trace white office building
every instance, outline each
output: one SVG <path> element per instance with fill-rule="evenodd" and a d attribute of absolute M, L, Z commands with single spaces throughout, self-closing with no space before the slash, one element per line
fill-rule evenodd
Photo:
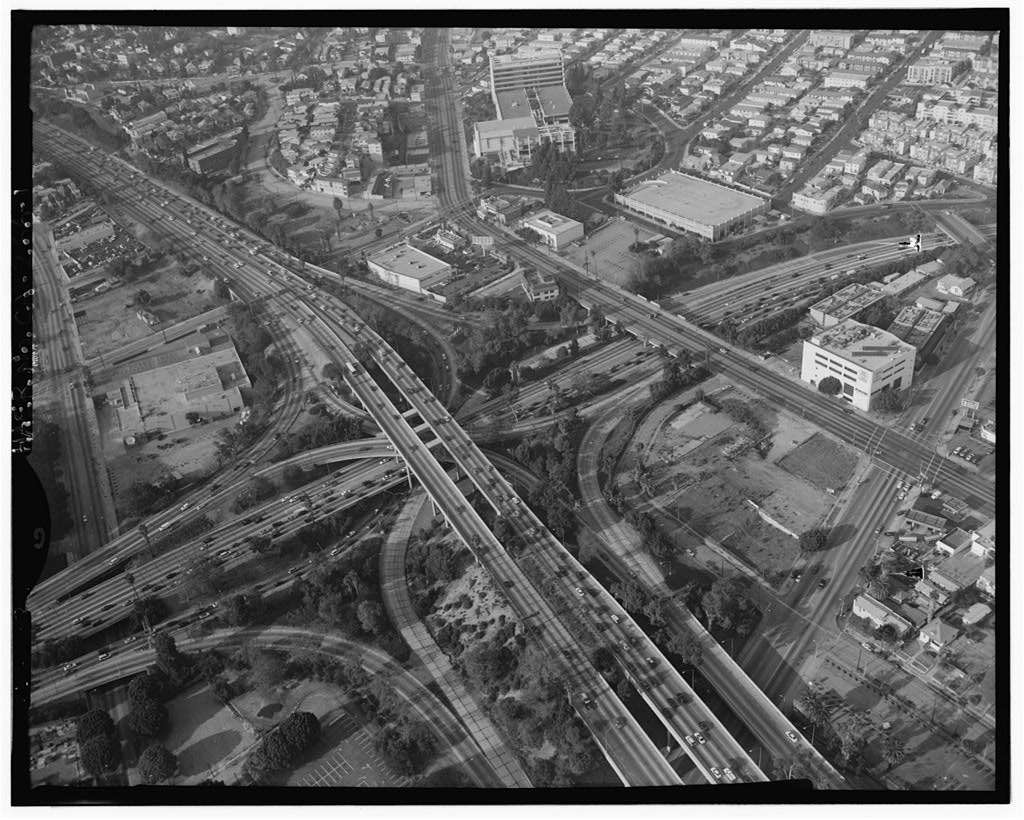
<path fill-rule="evenodd" d="M 801 379 L 816 387 L 825 377 L 835 377 L 842 384 L 840 396 L 859 410 L 869 411 L 875 397 L 883 390 L 904 390 L 912 384 L 917 349 L 893 335 L 882 330 L 848 319 L 804 341 Z"/>
<path fill-rule="evenodd" d="M 555 250 L 563 250 L 570 244 L 583 238 L 584 234 L 583 224 L 575 220 L 560 215 L 550 210 L 543 210 L 522 221 L 523 226 L 531 229 L 540 235 L 543 242 Z"/>

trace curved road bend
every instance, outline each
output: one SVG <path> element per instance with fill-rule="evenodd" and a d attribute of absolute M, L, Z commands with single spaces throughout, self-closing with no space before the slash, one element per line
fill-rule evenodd
<path fill-rule="evenodd" d="M 687 608 L 675 601 L 655 560 L 639 548 L 639 538 L 634 528 L 619 519 L 602 495 L 597 477 L 600 446 L 622 415 L 620 410 L 609 410 L 596 420 L 587 432 L 578 452 L 577 465 L 582 504 L 579 515 L 613 554 L 632 570 L 647 589 L 666 598 L 667 621 L 681 634 L 690 634 L 701 644 L 704 660 L 700 670 L 738 717 L 758 738 L 774 758 L 786 758 L 800 753 L 816 776 L 818 788 L 847 789 L 846 781 L 813 746 L 800 736 L 799 744 L 794 745 L 786 737 L 786 731 L 797 731 L 774 702 L 759 689 Z"/>
<path fill-rule="evenodd" d="M 497 729 L 477 702 L 466 689 L 460 677 L 416 613 L 409 594 L 405 568 L 408 543 L 414 525 L 427 508 L 428 497 L 421 489 L 407 501 L 398 516 L 381 552 L 381 583 L 384 602 L 391 619 L 407 643 L 441 688 L 457 714 L 501 779 L 504 786 L 511 788 L 529 788 L 532 784 L 512 750 L 508 748 Z"/>
<path fill-rule="evenodd" d="M 389 656 L 373 647 L 336 636 L 329 636 L 307 629 L 288 627 L 271 627 L 264 629 L 218 630 L 198 639 L 183 637 L 178 639 L 178 647 L 185 651 L 215 649 L 237 644 L 253 643 L 292 652 L 300 648 L 341 659 L 357 653 L 362 667 L 369 675 L 390 677 L 397 693 L 431 729 L 441 742 L 451 748 L 452 753 L 481 787 L 501 787 L 501 782 L 488 761 L 479 751 L 450 711 L 417 679 Z M 36 706 L 91 688 L 102 686 L 144 671 L 155 662 L 155 652 L 144 648 L 128 659 L 119 654 L 74 676 L 57 678 L 47 692 L 34 693 L 32 705 Z"/>

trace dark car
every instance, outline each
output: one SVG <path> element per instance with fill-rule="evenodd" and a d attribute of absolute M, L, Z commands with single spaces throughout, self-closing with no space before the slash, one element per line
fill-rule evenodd
<path fill-rule="evenodd" d="M 821 578 L 818 584 L 819 588 L 825 588 L 829 582 L 829 578 Z"/>

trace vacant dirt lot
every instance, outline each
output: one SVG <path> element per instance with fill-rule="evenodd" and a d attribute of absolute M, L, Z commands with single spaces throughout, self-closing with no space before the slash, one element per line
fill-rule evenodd
<path fill-rule="evenodd" d="M 84 312 L 77 320 L 83 351 L 88 358 L 114 351 L 127 342 L 140 338 L 160 333 L 160 328 L 204 312 L 218 306 L 222 302 L 213 295 L 213 283 L 200 275 L 183 277 L 176 262 L 167 262 L 147 275 L 130 283 L 124 283 L 102 294 L 94 295 L 75 304 L 75 313 Z M 133 304 L 138 291 L 145 291 L 152 299 L 145 307 L 161 321 L 152 328 L 136 315 L 139 309 Z"/>
<path fill-rule="evenodd" d="M 815 487 L 837 489 L 846 484 L 855 469 L 857 462 L 856 455 L 821 433 L 816 433 L 779 461 L 779 466 L 804 479 Z"/>
<path fill-rule="evenodd" d="M 771 581 L 789 571 L 800 553 L 796 535 L 819 524 L 832 502 L 820 482 L 810 486 L 804 479 L 778 466 L 779 461 L 798 451 L 809 432 L 804 422 L 766 407 L 751 396 L 734 389 L 720 396 L 751 407 L 771 434 L 771 446 L 762 457 L 751 446 L 756 434 L 747 424 L 704 403 L 695 404 L 665 420 L 654 435 L 627 448 L 619 481 L 627 493 L 641 493 L 640 484 L 646 484 L 650 491 L 645 498 L 742 557 Z M 643 444 L 643 461 L 647 476 L 637 483 L 637 475 L 630 467 L 637 444 Z M 841 455 L 823 445 L 813 445 L 806 452 L 839 461 Z M 776 522 L 777 527 L 758 514 L 759 508 Z M 813 462 L 804 454 L 796 463 Z"/>

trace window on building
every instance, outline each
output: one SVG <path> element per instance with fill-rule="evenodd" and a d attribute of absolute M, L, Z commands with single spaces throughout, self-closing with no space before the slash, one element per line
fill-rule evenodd
<path fill-rule="evenodd" d="M 900 388 L 902 381 L 902 377 L 897 377 L 892 383 L 892 388 L 897 390 Z"/>
<path fill-rule="evenodd" d="M 854 392 L 854 388 L 853 384 L 848 383 L 844 383 L 843 388 L 844 395 L 848 396 L 852 396 Z"/>

